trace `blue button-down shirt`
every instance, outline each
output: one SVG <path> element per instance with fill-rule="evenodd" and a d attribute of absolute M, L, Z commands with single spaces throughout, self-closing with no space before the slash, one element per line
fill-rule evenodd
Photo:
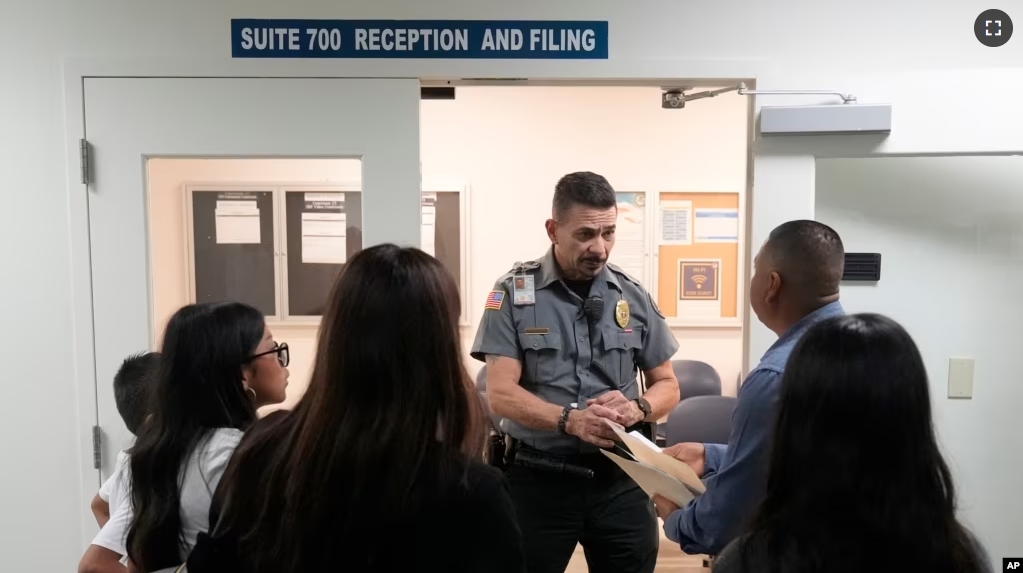
<path fill-rule="evenodd" d="M 768 439 L 774 423 L 775 406 L 780 392 L 780 382 L 785 365 L 796 343 L 813 324 L 844 313 L 841 304 L 836 301 L 820 308 L 803 318 L 782 335 L 763 356 L 760 363 L 747 377 L 740 390 L 732 418 L 728 444 L 705 444 L 705 476 L 706 492 L 692 501 L 685 507 L 670 514 L 663 525 L 667 538 L 679 543 L 686 553 L 716 555 L 734 538 L 741 533 L 741 529 L 765 495 L 769 452 Z"/>

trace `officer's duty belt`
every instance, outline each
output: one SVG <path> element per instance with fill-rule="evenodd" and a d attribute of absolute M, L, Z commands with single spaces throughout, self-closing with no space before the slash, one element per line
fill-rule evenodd
<path fill-rule="evenodd" d="M 570 463 L 558 456 L 545 453 L 539 450 L 519 446 L 515 451 L 513 464 L 533 469 L 588 479 L 593 478 L 595 474 L 593 470 L 587 467 Z"/>

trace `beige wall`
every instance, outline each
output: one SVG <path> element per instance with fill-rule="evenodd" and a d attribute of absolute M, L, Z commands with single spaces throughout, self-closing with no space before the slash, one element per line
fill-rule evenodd
<path fill-rule="evenodd" d="M 694 102 L 685 110 L 661 110 L 657 88 L 459 87 L 456 101 L 423 101 L 421 122 L 423 189 L 470 187 L 469 327 L 463 328 L 463 341 L 467 354 L 482 312 L 483 301 L 494 281 L 516 261 L 541 256 L 549 244 L 543 229 L 557 178 L 570 171 L 591 170 L 604 174 L 617 189 L 655 192 L 660 190 L 745 192 L 746 99 L 736 95 Z M 153 159 L 148 163 L 155 341 L 172 312 L 188 302 L 184 188 L 189 183 L 254 183 L 358 184 L 361 180 L 358 160 L 240 160 Z M 720 372 L 726 394 L 733 393 L 742 362 L 742 330 L 737 328 L 675 328 L 681 346 L 677 357 L 707 361 Z M 272 325 L 276 338 L 289 343 L 292 353 L 288 406 L 294 402 L 307 385 L 315 346 L 316 327 Z M 466 356 L 469 369 L 474 375 L 480 365 Z"/>

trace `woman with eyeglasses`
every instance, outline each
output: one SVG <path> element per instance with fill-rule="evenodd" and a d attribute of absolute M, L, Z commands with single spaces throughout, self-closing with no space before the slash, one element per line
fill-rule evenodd
<path fill-rule="evenodd" d="M 255 421 L 257 408 L 285 401 L 288 372 L 288 346 L 275 341 L 260 311 L 243 303 L 199 303 L 180 308 L 168 322 L 163 339 L 161 368 L 149 409 L 152 413 L 139 434 L 130 459 L 132 516 L 126 542 L 130 570 L 148 572 L 178 566 L 187 558 L 200 532 L 208 530 L 210 500 L 228 463 L 245 430 Z"/>
<path fill-rule="evenodd" d="M 382 244 L 362 251 L 350 259 L 333 287 L 321 324 L 316 359 L 308 390 L 293 411 L 276 413 L 261 420 L 244 438 L 223 479 L 213 505 L 219 519 L 208 535 L 202 535 L 186 566 L 189 573 L 322 573 L 340 571 L 375 573 L 433 570 L 448 572 L 524 573 L 522 537 L 503 474 L 481 462 L 486 436 L 486 419 L 476 388 L 464 368 L 458 322 L 461 307 L 456 283 L 439 261 L 417 249 Z"/>

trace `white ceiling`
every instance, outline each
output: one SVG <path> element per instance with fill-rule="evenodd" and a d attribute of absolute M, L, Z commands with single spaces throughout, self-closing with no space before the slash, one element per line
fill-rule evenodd
<path fill-rule="evenodd" d="M 816 200 L 819 205 L 886 218 L 925 220 L 934 223 L 944 220 L 953 225 L 970 226 L 987 223 L 1023 223 L 1023 156 L 948 156 L 944 157 L 900 157 L 817 160 L 816 185 Z"/>

